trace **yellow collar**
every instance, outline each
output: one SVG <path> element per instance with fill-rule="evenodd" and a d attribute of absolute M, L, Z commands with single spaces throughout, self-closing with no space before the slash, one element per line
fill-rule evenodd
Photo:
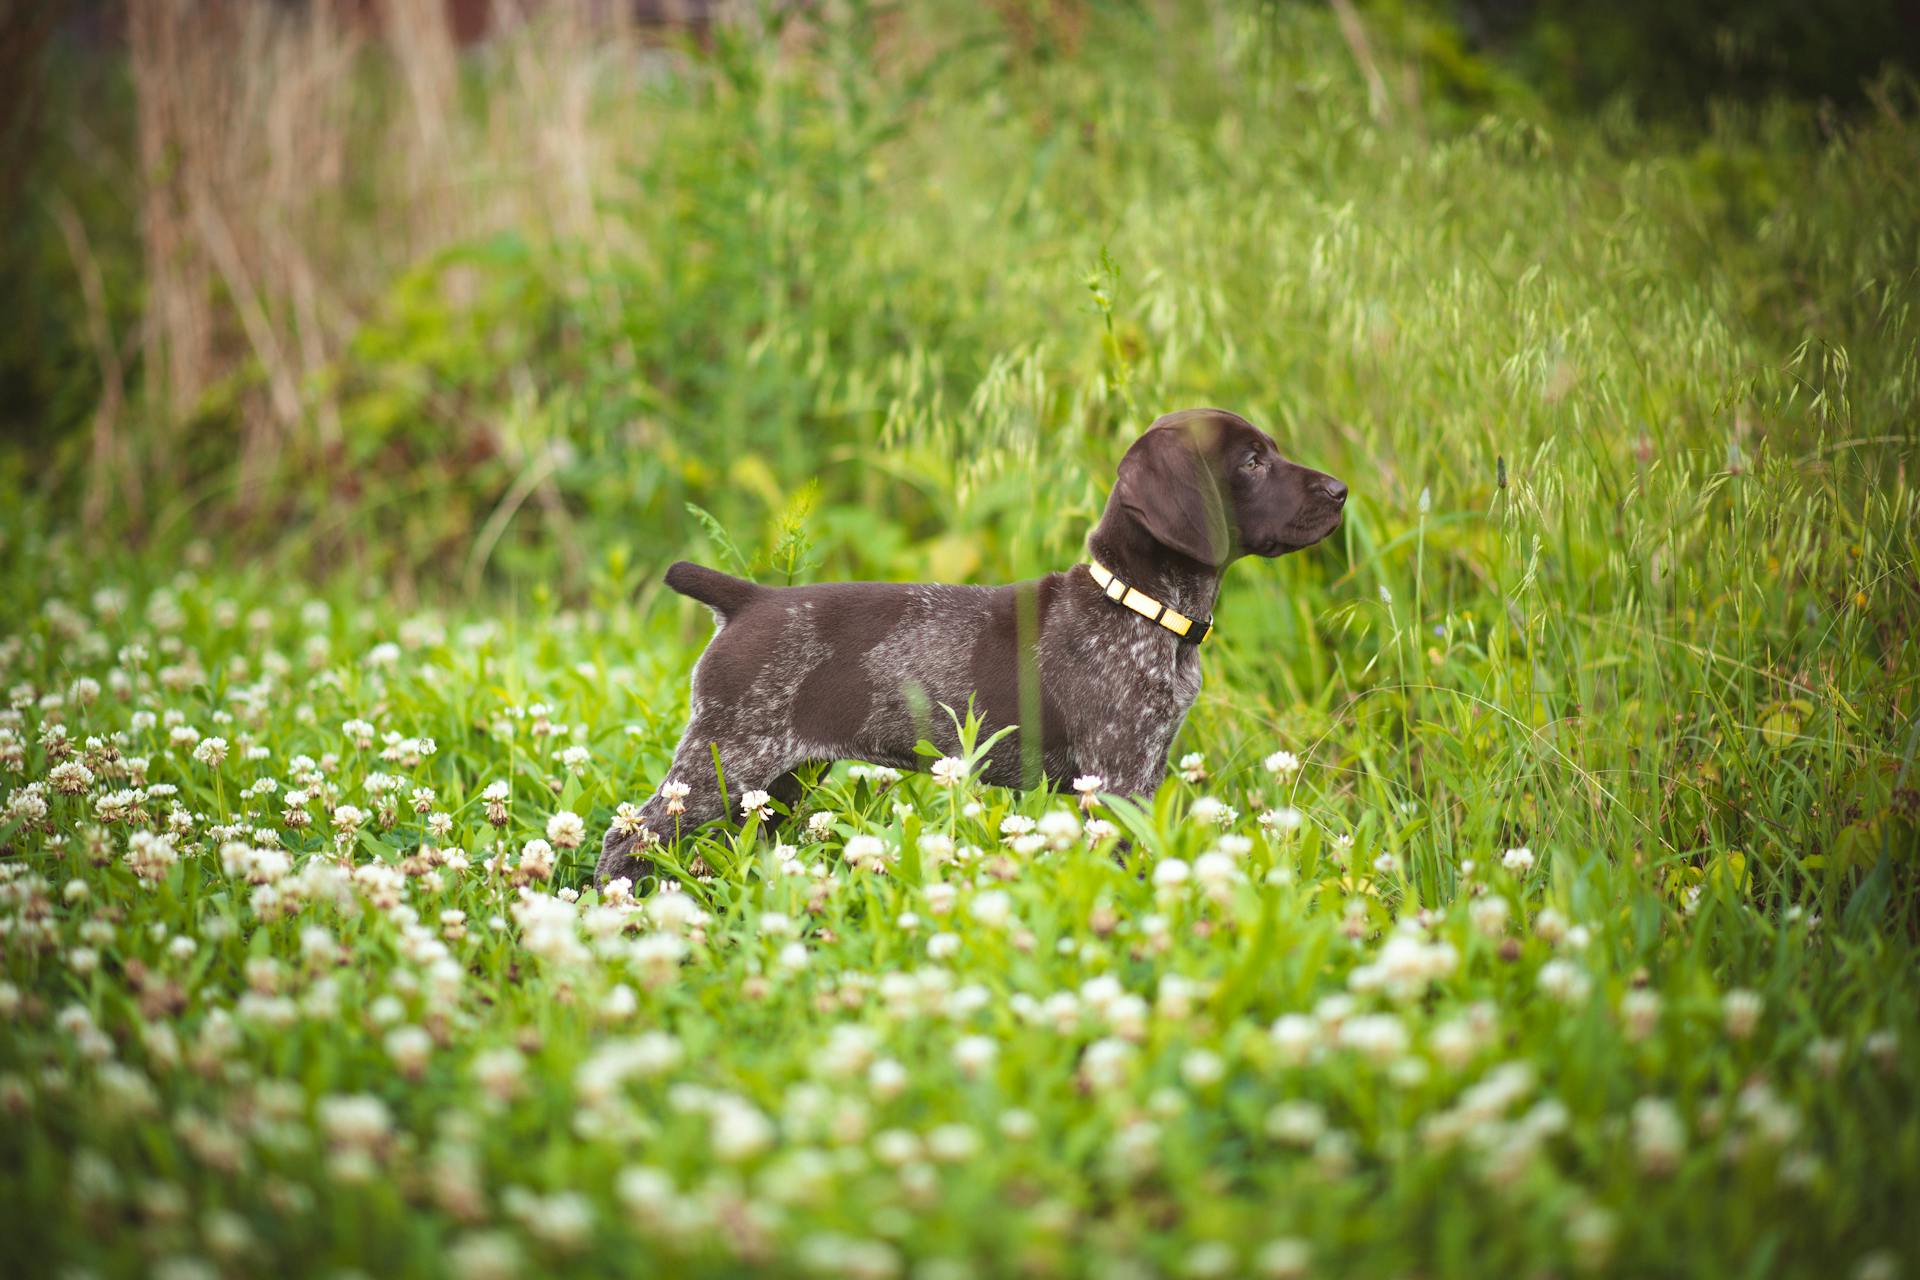
<path fill-rule="evenodd" d="M 1210 634 L 1213 628 L 1211 617 L 1203 621 L 1198 621 L 1170 608 L 1153 597 L 1128 585 L 1095 560 L 1089 560 L 1091 577 L 1110 600 L 1117 602 L 1167 629 L 1188 642 L 1198 644 Z"/>

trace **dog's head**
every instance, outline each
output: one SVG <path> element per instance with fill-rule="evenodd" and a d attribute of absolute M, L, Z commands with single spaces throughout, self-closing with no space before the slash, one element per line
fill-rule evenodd
<path fill-rule="evenodd" d="M 1158 543 L 1205 565 L 1220 567 L 1247 553 L 1273 557 L 1311 546 L 1338 528 L 1349 489 L 1335 477 L 1294 463 L 1282 455 L 1272 438 L 1239 416 L 1219 409 L 1192 409 L 1163 416 L 1130 447 L 1120 464 L 1113 497 Z"/>

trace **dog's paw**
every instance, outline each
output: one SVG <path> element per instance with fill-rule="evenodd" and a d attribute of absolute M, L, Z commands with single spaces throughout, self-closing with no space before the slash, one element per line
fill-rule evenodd
<path fill-rule="evenodd" d="M 613 880 L 625 877 L 637 889 L 644 878 L 654 873 L 653 861 L 639 852 L 645 847 L 644 828 L 638 831 L 625 831 L 615 828 L 609 830 L 604 840 L 602 852 L 596 867 L 596 886 L 603 888 Z"/>

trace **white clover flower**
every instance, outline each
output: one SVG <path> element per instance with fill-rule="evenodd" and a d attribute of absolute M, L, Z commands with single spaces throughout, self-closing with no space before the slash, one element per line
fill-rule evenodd
<path fill-rule="evenodd" d="M 410 1025 L 401 1025 L 390 1030 L 384 1039 L 384 1049 L 402 1074 L 417 1078 L 424 1070 L 433 1048 L 432 1038 L 423 1028 Z"/>
<path fill-rule="evenodd" d="M 868 1087 L 878 1099 L 889 1100 L 901 1094 L 910 1082 L 910 1076 L 906 1068 L 899 1061 L 889 1058 L 875 1060 L 867 1070 Z"/>
<path fill-rule="evenodd" d="M 1384 1064 L 1406 1054 L 1410 1039 L 1403 1023 L 1395 1015 L 1382 1013 L 1358 1016 L 1344 1021 L 1338 1029 L 1338 1041 L 1341 1047 L 1354 1051 L 1374 1062 Z"/>
<path fill-rule="evenodd" d="M 1557 945 L 1567 937 L 1568 923 L 1564 915 L 1554 908 L 1548 906 L 1536 914 L 1534 921 L 1534 933 L 1550 944 Z"/>
<path fill-rule="evenodd" d="M 849 838 L 844 847 L 843 855 L 848 864 L 855 868 L 879 873 L 884 872 L 892 857 L 891 852 L 879 837 L 868 834 L 860 834 Z"/>
<path fill-rule="evenodd" d="M 1263 811 L 1256 820 L 1262 829 L 1277 835 L 1286 835 L 1297 831 L 1303 823 L 1304 815 L 1297 809 L 1289 806 Z"/>
<path fill-rule="evenodd" d="M 1080 838 L 1082 831 L 1080 820 L 1066 809 L 1049 809 L 1038 821 L 1034 832 L 1054 851 L 1063 851 Z"/>
<path fill-rule="evenodd" d="M 68 759 L 57 764 L 47 773 L 47 781 L 57 793 L 69 795 L 83 794 L 93 784 L 94 774 L 84 763 L 76 759 Z"/>
<path fill-rule="evenodd" d="M 1298 772 L 1302 763 L 1299 757 L 1289 750 L 1278 750 L 1265 757 L 1262 766 L 1278 781 L 1284 781 Z"/>
<path fill-rule="evenodd" d="M 208 737 L 201 740 L 193 749 L 193 759 L 216 771 L 226 759 L 228 752 L 228 743 L 224 737 Z"/>
<path fill-rule="evenodd" d="M 1296 1066 L 1304 1064 L 1321 1043 L 1322 1034 L 1320 1021 L 1306 1015 L 1291 1013 L 1281 1015 L 1271 1026 L 1269 1034 L 1282 1064 Z"/>
<path fill-rule="evenodd" d="M 1106 788 L 1106 779 L 1099 775 L 1088 774 L 1076 777 L 1072 782 L 1073 790 L 1084 798 L 1091 797 Z"/>
<path fill-rule="evenodd" d="M 988 890 L 976 893 L 970 904 L 970 914 L 988 928 L 1004 929 L 1012 918 L 1012 899 L 1006 892 L 999 890 Z"/>
<path fill-rule="evenodd" d="M 1080 1063 L 1080 1074 L 1089 1087 L 1098 1090 L 1113 1089 L 1124 1083 L 1130 1074 L 1137 1052 L 1133 1045 L 1124 1040 L 1110 1037 L 1095 1041 L 1087 1046 Z"/>
<path fill-rule="evenodd" d="M 1186 861 L 1176 858 L 1161 859 L 1156 865 L 1152 877 L 1152 882 L 1156 888 L 1164 892 L 1174 892 L 1184 887 L 1191 877 L 1192 868 Z"/>
<path fill-rule="evenodd" d="M 1585 999 L 1591 988 L 1591 980 L 1586 973 L 1571 961 L 1563 959 L 1554 959 L 1543 965 L 1538 974 L 1537 981 L 1542 991 L 1550 997 L 1563 1003 L 1576 1003 Z"/>
<path fill-rule="evenodd" d="M 448 1268 L 458 1280 L 515 1280 L 523 1270 L 523 1255 L 518 1241 L 510 1232 L 502 1230 L 487 1230 L 461 1235 L 447 1250 Z"/>
<path fill-rule="evenodd" d="M 1627 1038 L 1630 1042 L 1640 1042 L 1648 1038 L 1656 1029 L 1661 1009 L 1661 1000 L 1657 993 L 1644 989 L 1634 989 L 1625 993 L 1620 1000 L 1620 1013 Z"/>
<path fill-rule="evenodd" d="M 1535 858 L 1530 848 L 1518 847 L 1508 849 L 1502 854 L 1501 863 L 1508 870 L 1523 876 L 1534 867 Z"/>
<path fill-rule="evenodd" d="M 383 1145 L 392 1133 L 392 1117 L 385 1103 L 378 1097 L 367 1094 L 333 1095 L 322 1098 L 317 1105 L 317 1117 L 329 1143 L 335 1147 L 366 1151 L 371 1151 Z"/>
<path fill-rule="evenodd" d="M 1670 1102 L 1660 1098 L 1649 1097 L 1638 1100 L 1631 1114 L 1632 1138 L 1636 1156 L 1643 1171 L 1654 1176 L 1662 1176 L 1674 1172 L 1685 1153 L 1686 1131 L 1678 1112 Z"/>
<path fill-rule="evenodd" d="M 943 881 L 934 881 L 923 886 L 922 893 L 929 911 L 936 915 L 944 915 L 951 911 L 957 899 L 957 890 L 953 884 Z"/>
<path fill-rule="evenodd" d="M 1225 852 L 1211 851 L 1198 856 L 1191 867 L 1192 876 L 1202 889 L 1211 896 L 1224 901 L 1226 896 L 1236 884 L 1241 883 L 1245 878 L 1235 860 Z"/>
<path fill-rule="evenodd" d="M 953 1055 L 955 1066 L 966 1076 L 977 1077 L 990 1068 L 997 1056 L 999 1047 L 996 1041 L 986 1036 L 973 1035 L 961 1038 L 954 1046 Z"/>
<path fill-rule="evenodd" d="M 1197 823 L 1208 825 L 1224 825 L 1232 809 L 1216 797 L 1203 795 L 1194 800 L 1189 811 L 1189 817 Z"/>
<path fill-rule="evenodd" d="M 763 822 L 769 821 L 772 816 L 770 793 L 762 789 L 751 789 L 741 794 L 740 801 L 742 818 L 755 818 Z"/>
<path fill-rule="evenodd" d="M 1728 1034 L 1739 1041 L 1750 1037 L 1756 1028 L 1764 1008 L 1764 998 L 1756 992 L 1744 989 L 1737 989 L 1727 993 L 1722 1002 L 1723 1024 Z"/>
<path fill-rule="evenodd" d="M 1308 1274 L 1311 1262 L 1311 1248 L 1306 1241 L 1292 1237 L 1280 1237 L 1267 1242 L 1254 1255 L 1254 1271 L 1265 1280 L 1300 1280 Z"/>
<path fill-rule="evenodd" d="M 968 775 L 969 767 L 964 759 L 952 756 L 944 756 L 935 761 L 931 767 L 931 776 L 936 783 L 944 787 L 954 787 L 960 785 Z"/>
<path fill-rule="evenodd" d="M 823 839 L 831 833 L 836 816 L 832 811 L 822 810 L 810 815 L 807 821 L 806 828 L 809 838 L 816 840 Z"/>
<path fill-rule="evenodd" d="M 929 1156 L 938 1162 L 952 1164 L 977 1158 L 982 1146 L 978 1132 L 971 1127 L 963 1124 L 950 1123 L 937 1126 L 927 1133 L 926 1145 Z"/>
<path fill-rule="evenodd" d="M 1504 937 L 1511 906 L 1504 897 L 1496 894 L 1489 894 L 1473 900 L 1468 910 L 1471 922 L 1478 931 L 1490 937 Z"/>
<path fill-rule="evenodd" d="M 1192 752 L 1182 756 L 1178 764 L 1178 771 L 1183 779 L 1190 784 L 1196 785 L 1204 781 L 1207 776 L 1204 753 Z"/>
<path fill-rule="evenodd" d="M 555 847 L 565 850 L 577 849 L 584 841 L 586 832 L 583 819 L 573 811 L 561 810 L 550 816 L 545 827 L 547 840 Z"/>
<path fill-rule="evenodd" d="M 1219 1083 L 1225 1076 L 1226 1064 L 1218 1054 L 1203 1048 L 1191 1050 L 1182 1057 L 1180 1065 L 1181 1077 L 1190 1088 L 1205 1089 Z"/>

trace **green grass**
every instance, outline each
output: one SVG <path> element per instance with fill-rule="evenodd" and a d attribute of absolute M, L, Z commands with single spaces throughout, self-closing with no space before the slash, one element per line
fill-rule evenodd
<path fill-rule="evenodd" d="M 584 64 L 595 192 L 584 223 L 535 202 L 390 268 L 405 188 L 376 145 L 310 243 L 357 317 L 275 409 L 267 353 L 303 350 L 299 309 L 258 276 L 274 343 L 213 298 L 233 364 L 187 420 L 136 382 L 113 446 L 144 485 L 100 465 L 83 426 L 52 461 L 8 447 L 4 473 L 35 478 L 0 519 L 0 1194 L 12 1254 L 54 1273 L 1889 1275 L 1916 1266 L 1919 131 L 1911 87 L 1889 82 L 1874 111 L 1838 121 L 1787 103 L 1722 113 L 1697 136 L 1553 115 L 1523 98 L 1380 120 L 1332 20 L 1292 9 L 1157 26 L 1139 14 L 1094 13 L 1077 45 L 1049 57 L 965 10 L 871 43 L 853 26 L 767 47 L 728 35 L 708 59 L 664 78 L 620 75 L 624 49 Z M 592 851 L 615 808 L 660 778 L 684 714 L 706 612 L 662 590 L 669 562 L 738 556 L 766 578 L 1002 581 L 1067 566 L 1079 553 L 1121 450 L 1157 412 L 1206 402 L 1243 412 L 1352 486 L 1349 520 L 1331 544 L 1233 568 L 1205 657 L 1207 683 L 1151 812 L 1101 807 L 1135 841 L 1128 866 L 1057 818 L 1056 848 L 1007 834 L 1077 801 L 833 768 L 778 832 L 756 823 L 697 831 L 662 861 L 678 892 L 600 903 Z M 453 144 L 492 158 L 482 191 L 526 185 L 480 122 L 521 80 L 512 43 L 464 69 Z M 346 126 L 357 145 L 407 118 L 376 63 Z M 527 847 L 584 820 L 545 878 Z M 884 872 L 848 863 L 874 837 Z"/>

